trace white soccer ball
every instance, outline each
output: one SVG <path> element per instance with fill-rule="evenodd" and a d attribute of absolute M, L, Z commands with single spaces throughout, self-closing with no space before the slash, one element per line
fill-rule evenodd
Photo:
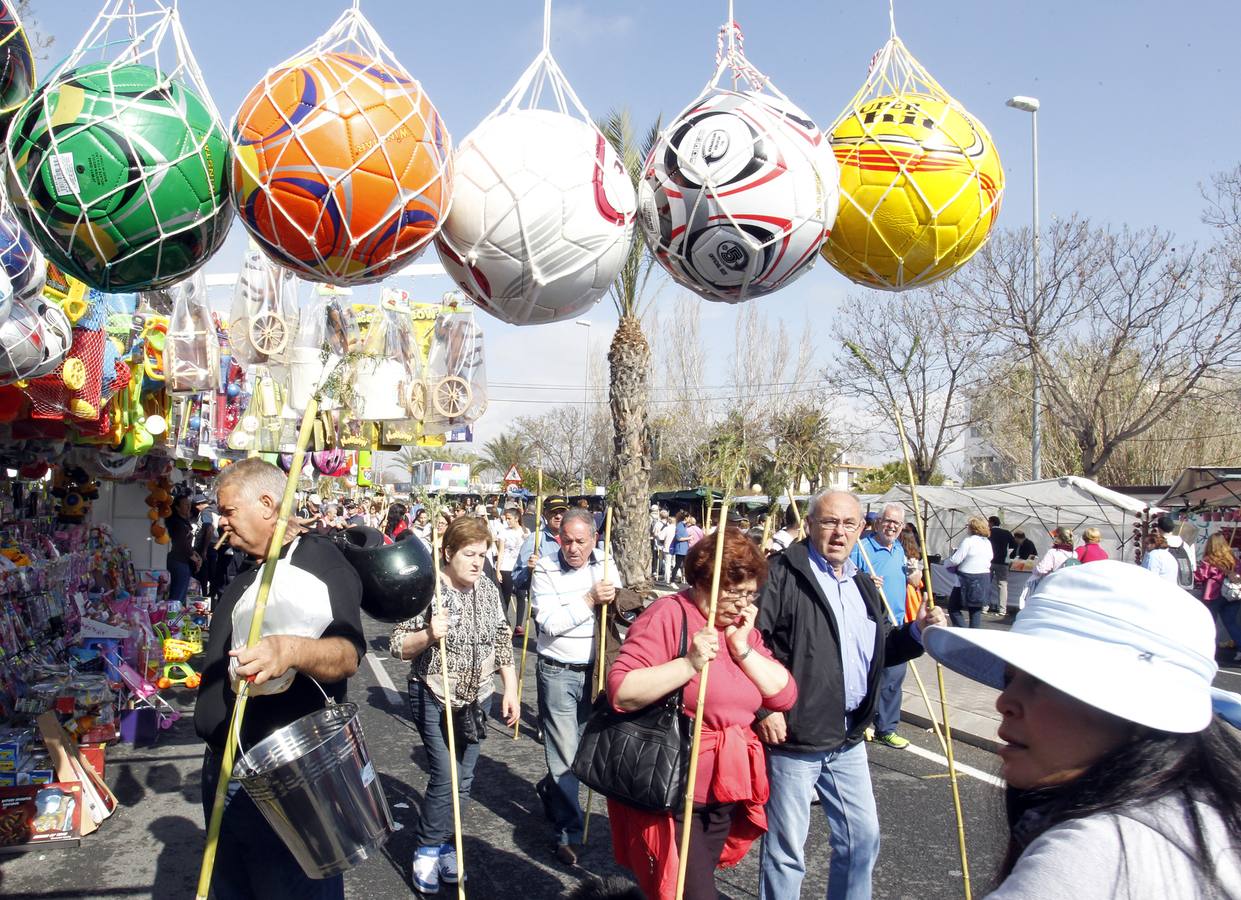
<path fill-rule="evenodd" d="M 812 267 L 835 218 L 839 201 L 839 172 L 832 150 L 814 122 L 793 104 L 765 94 L 715 89 L 694 102 L 661 133 L 647 161 L 639 188 L 639 221 L 654 255 L 676 281 L 709 300 L 739 302 L 783 288 Z"/>
<path fill-rule="evenodd" d="M 623 164 L 609 143 L 589 124 L 557 111 L 533 109 L 509 111 L 485 121 L 455 151 L 453 205 L 436 242 L 442 263 L 464 291 L 482 308 L 509 324 L 539 324 L 574 318 L 593 305 L 614 281 L 627 256 L 633 237 L 636 196 Z"/>
<path fill-rule="evenodd" d="M 0 327 L 0 385 L 23 379 L 35 378 L 52 373 L 66 357 L 72 345 L 72 328 L 67 318 L 58 306 L 42 298 L 28 300 L 13 300 L 9 317 Z M 0 281 L 7 282 L 7 277 L 0 272 Z"/>

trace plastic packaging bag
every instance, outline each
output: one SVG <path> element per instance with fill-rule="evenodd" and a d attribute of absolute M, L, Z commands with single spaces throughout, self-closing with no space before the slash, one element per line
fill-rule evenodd
<path fill-rule="evenodd" d="M 216 330 L 207 301 L 205 278 L 200 272 L 178 285 L 169 291 L 173 301 L 173 307 L 166 336 L 164 365 L 167 390 L 175 393 L 196 392 L 217 389 L 220 371 L 219 346 Z"/>

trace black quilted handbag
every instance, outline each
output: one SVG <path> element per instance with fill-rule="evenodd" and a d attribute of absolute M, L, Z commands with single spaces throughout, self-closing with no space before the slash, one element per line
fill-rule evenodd
<path fill-rule="evenodd" d="M 631 713 L 618 713 L 612 708 L 605 690 L 596 700 L 580 741 L 572 767 L 573 774 L 583 783 L 603 796 L 646 811 L 665 812 L 679 808 L 683 803 L 692 738 L 692 721 L 682 712 L 683 688 L 679 688 L 658 702 Z M 687 653 L 687 619 L 683 608 L 679 657 Z"/>

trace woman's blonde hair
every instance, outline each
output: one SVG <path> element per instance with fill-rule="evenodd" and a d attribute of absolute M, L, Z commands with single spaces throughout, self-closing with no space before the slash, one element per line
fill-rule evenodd
<path fill-rule="evenodd" d="M 969 517 L 967 524 L 969 531 L 973 534 L 989 538 L 991 533 L 990 525 L 988 524 L 987 520 L 979 516 Z"/>
<path fill-rule="evenodd" d="M 1097 528 L 1093 527 L 1088 527 L 1083 533 L 1083 539 L 1085 543 L 1089 543 L 1096 544 L 1100 542 L 1102 537 L 1101 531 Z"/>
<path fill-rule="evenodd" d="M 1074 533 L 1072 529 L 1064 526 L 1059 526 L 1052 533 L 1052 537 L 1055 544 L 1062 544 L 1071 547 L 1074 541 Z"/>
<path fill-rule="evenodd" d="M 1236 561 L 1228 539 L 1221 533 L 1210 535 L 1203 556 L 1203 560 L 1217 567 L 1226 573 L 1230 573 L 1236 569 Z"/>

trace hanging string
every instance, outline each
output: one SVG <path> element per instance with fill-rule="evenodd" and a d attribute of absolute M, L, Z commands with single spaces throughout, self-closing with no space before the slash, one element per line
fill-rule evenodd
<path fill-rule="evenodd" d="M 550 50 L 551 20 L 552 0 L 545 0 L 544 9 L 543 38 L 542 50 L 546 55 Z"/>
<path fill-rule="evenodd" d="M 717 71 L 726 64 L 731 68 L 734 88 L 736 91 L 739 80 L 743 79 L 748 82 L 752 90 L 762 91 L 768 82 L 768 78 L 749 62 L 744 53 L 744 35 L 738 24 L 730 19 L 727 23 L 721 26 L 717 35 L 717 51 L 716 55 Z"/>
<path fill-rule="evenodd" d="M 895 0 L 889 0 L 890 37 L 896 37 L 894 6 Z"/>

